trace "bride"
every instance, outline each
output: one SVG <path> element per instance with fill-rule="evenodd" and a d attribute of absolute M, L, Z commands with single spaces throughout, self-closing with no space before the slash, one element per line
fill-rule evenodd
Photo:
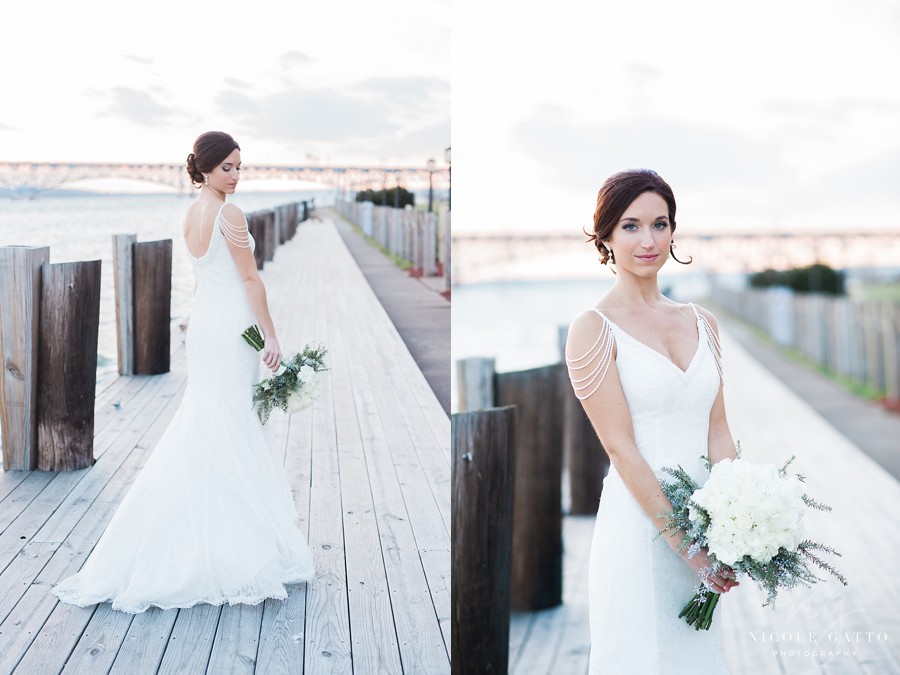
<path fill-rule="evenodd" d="M 188 377 L 183 400 L 165 432 L 81 570 L 52 589 L 62 601 L 82 606 L 110 601 L 114 609 L 137 614 L 154 605 L 164 609 L 189 607 L 199 603 L 257 604 L 268 598 L 287 598 L 285 585 L 312 580 L 315 574 L 311 551 L 296 524 L 297 516 L 290 489 L 270 431 L 262 426 L 251 408 L 252 386 L 259 378 L 258 354 L 241 338 L 241 331 L 256 322 L 266 338 L 262 362 L 274 372 L 283 357 L 252 252 L 255 246 L 241 209 L 225 202 L 226 195 L 235 193 L 241 170 L 240 148 L 230 135 L 222 132 L 207 132 L 198 137 L 187 160 L 187 172 L 201 194 L 189 208 L 184 221 L 184 238 L 198 284 L 186 342 Z"/>
<path fill-rule="evenodd" d="M 572 385 L 612 462 L 604 483 L 591 547 L 588 584 L 591 636 L 590 673 L 692 674 L 726 673 L 718 621 L 707 631 L 697 631 L 677 616 L 702 581 L 714 592 L 725 593 L 738 584 L 731 569 L 712 574 L 706 549 L 692 555 L 678 550 L 682 533 L 661 535 L 671 505 L 657 481 L 668 477 L 660 468 L 682 466 L 702 484 L 708 474 L 701 455 L 713 462 L 735 457 L 735 446 L 726 420 L 716 319 L 710 312 L 694 305 L 676 303 L 661 294 L 656 276 L 671 254 L 674 260 L 675 200 L 670 186 L 651 170 L 631 170 L 610 176 L 599 190 L 591 239 L 601 254 L 601 263 L 615 265 L 616 283 L 594 307 L 578 315 L 570 326 L 565 355 Z"/>

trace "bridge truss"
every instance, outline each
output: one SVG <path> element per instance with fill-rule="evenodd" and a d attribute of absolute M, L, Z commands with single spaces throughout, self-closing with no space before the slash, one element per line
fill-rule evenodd
<path fill-rule="evenodd" d="M 26 162 L 0 162 L 0 190 L 9 190 L 16 194 L 28 195 L 76 181 L 101 178 L 129 178 L 173 187 L 180 193 L 190 192 L 191 184 L 182 164 Z M 447 169 L 434 169 L 431 173 L 427 167 L 393 166 L 291 166 L 273 165 L 251 165 L 242 169 L 242 178 L 251 180 L 270 179 L 290 179 L 321 183 L 346 192 L 372 188 L 403 186 L 409 189 L 420 189 L 428 186 L 430 172 L 435 189 L 446 189 L 450 180 Z"/>

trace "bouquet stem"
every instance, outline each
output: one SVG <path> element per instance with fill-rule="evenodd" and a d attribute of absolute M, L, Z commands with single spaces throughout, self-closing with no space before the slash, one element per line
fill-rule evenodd
<path fill-rule="evenodd" d="M 702 592 L 698 591 L 688 603 L 684 607 L 678 617 L 680 618 L 684 617 L 686 622 L 697 630 L 708 630 L 711 624 L 713 613 L 721 595 L 713 592 Z"/>

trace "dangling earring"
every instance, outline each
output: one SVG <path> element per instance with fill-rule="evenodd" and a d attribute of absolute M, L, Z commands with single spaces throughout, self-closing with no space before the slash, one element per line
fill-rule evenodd
<path fill-rule="evenodd" d="M 204 182 L 206 186 L 209 186 L 209 177 L 210 176 L 206 175 L 204 177 Z"/>
<path fill-rule="evenodd" d="M 606 246 L 606 249 L 608 253 L 609 259 L 610 264 L 616 265 L 613 251 L 610 246 Z"/>
<path fill-rule="evenodd" d="M 673 240 L 670 244 L 670 249 L 674 249 L 678 247 L 677 246 Z"/>

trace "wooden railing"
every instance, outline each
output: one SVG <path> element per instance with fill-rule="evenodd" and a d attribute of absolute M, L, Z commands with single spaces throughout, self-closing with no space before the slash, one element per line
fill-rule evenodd
<path fill-rule="evenodd" d="M 900 302 L 850 298 L 819 294 L 797 294 L 786 288 L 776 287 L 769 289 L 733 290 L 714 288 L 711 298 L 720 306 L 765 332 L 779 345 L 795 349 L 812 362 L 844 378 L 884 395 L 889 402 L 900 403 Z"/>
<path fill-rule="evenodd" d="M 450 277 L 449 261 L 450 255 L 450 214 L 443 205 L 439 212 L 440 219 L 433 213 L 426 213 L 409 206 L 402 209 L 385 206 L 377 206 L 371 202 L 340 200 L 336 204 L 336 209 L 347 219 L 391 253 L 411 263 L 411 274 L 421 276 L 445 276 L 445 288 L 449 291 Z"/>

